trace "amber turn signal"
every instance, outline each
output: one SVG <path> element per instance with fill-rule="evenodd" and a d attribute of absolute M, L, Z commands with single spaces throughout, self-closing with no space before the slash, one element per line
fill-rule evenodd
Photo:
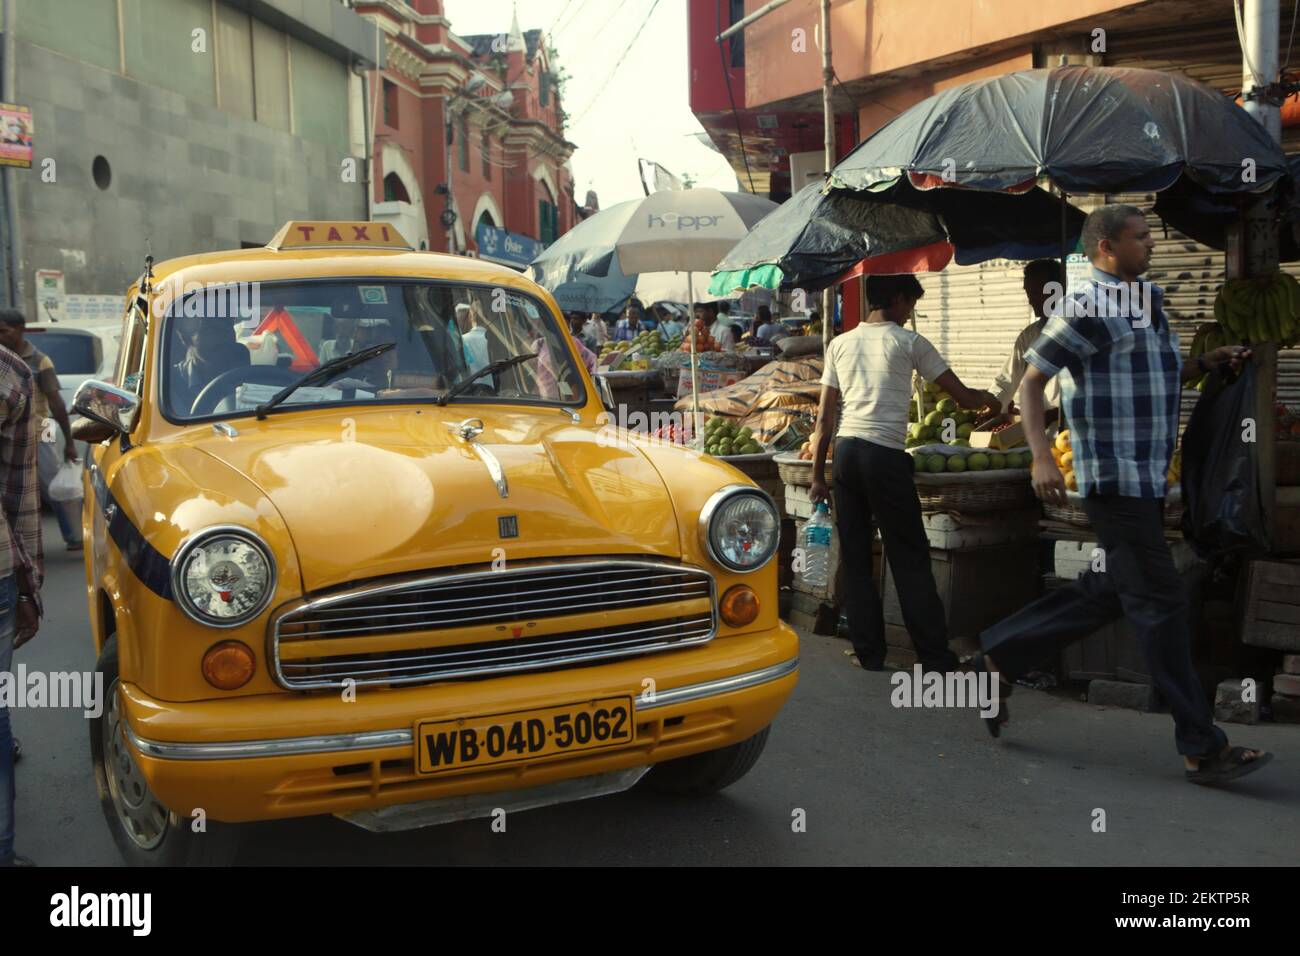
<path fill-rule="evenodd" d="M 255 657 L 252 650 L 243 643 L 235 641 L 227 641 L 214 645 L 203 657 L 202 668 L 205 679 L 214 687 L 224 690 L 233 690 L 243 686 L 252 678 L 255 668 Z"/>
<path fill-rule="evenodd" d="M 747 585 L 736 585 L 729 589 L 724 595 L 720 603 L 720 613 L 725 623 L 733 627 L 749 625 L 757 618 L 760 607 L 758 597 L 752 588 Z"/>

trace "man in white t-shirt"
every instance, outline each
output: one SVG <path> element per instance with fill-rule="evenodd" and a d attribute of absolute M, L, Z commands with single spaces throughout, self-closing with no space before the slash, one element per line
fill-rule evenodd
<path fill-rule="evenodd" d="M 1028 366 L 1024 355 L 1043 332 L 1047 320 L 1046 306 L 1055 292 L 1057 300 L 1064 296 L 1067 282 L 1064 266 L 1059 260 L 1041 259 L 1027 263 L 1023 273 L 1023 286 L 1035 320 L 1019 333 L 1002 370 L 995 379 L 990 391 L 1001 399 L 1001 411 L 1019 411 L 1013 402 Z M 1051 424 L 1057 417 L 1060 404 L 1060 391 L 1058 381 L 1054 378 L 1049 380 L 1045 397 L 1049 409 L 1047 423 Z"/>
<path fill-rule="evenodd" d="M 964 386 L 928 340 L 904 326 L 924 292 L 916 277 L 910 275 L 869 277 L 866 290 L 870 314 L 864 323 L 832 340 L 826 356 L 817 429 L 814 438 L 814 476 L 810 491 L 813 502 L 830 498 L 823 471 L 842 396 L 843 408 L 834 452 L 834 510 L 847 581 L 845 608 L 851 638 L 860 666 L 873 671 L 883 669 L 886 649 L 882 601 L 872 581 L 872 523 L 878 524 L 908 630 L 922 665 L 928 672 L 957 669 L 957 656 L 949 649 L 945 612 L 935 585 L 911 456 L 905 450 L 913 372 L 943 387 L 964 409 L 996 408 L 996 396 Z"/>
<path fill-rule="evenodd" d="M 716 303 L 697 303 L 694 307 L 695 320 L 704 322 L 710 335 L 717 344 L 719 350 L 726 352 L 734 352 L 736 340 L 734 332 L 728 319 L 720 315 Z"/>

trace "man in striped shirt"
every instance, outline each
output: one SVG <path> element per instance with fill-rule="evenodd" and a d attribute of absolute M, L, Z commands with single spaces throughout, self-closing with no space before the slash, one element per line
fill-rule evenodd
<path fill-rule="evenodd" d="M 0 346 L 0 673 L 12 674 L 12 653 L 37 634 L 41 611 L 39 592 L 43 579 L 43 571 L 36 449 L 37 433 L 33 411 L 33 374 L 22 358 Z M 15 791 L 12 739 L 8 709 L 0 703 L 0 867 L 32 864 L 14 852 L 14 813 Z"/>
<path fill-rule="evenodd" d="M 1033 485 L 1041 500 L 1065 502 L 1064 478 L 1052 458 L 1044 424 L 1044 389 L 1049 379 L 1059 375 L 1080 495 L 1105 557 L 1104 571 L 1090 571 L 1069 585 L 1045 596 L 980 635 L 985 653 L 975 661 L 1010 680 L 1046 663 L 1063 647 L 1122 617 L 1127 619 L 1142 648 L 1156 687 L 1169 704 L 1175 724 L 1175 741 L 1193 783 L 1219 783 L 1259 769 L 1272 755 L 1241 747 L 1231 748 L 1217 726 L 1192 664 L 1186 594 L 1163 532 L 1166 475 L 1178 434 L 1181 384 L 1225 364 L 1235 367 L 1250 355 L 1246 349 L 1226 347 L 1185 362 L 1163 309 L 1163 291 L 1141 278 L 1148 268 L 1155 244 L 1143 212 L 1132 205 L 1105 205 L 1090 214 L 1083 229 L 1084 248 L 1094 266 L 1091 281 L 1054 309 L 1040 336 L 1026 354 L 1027 367 L 1020 389 L 1027 438 L 1034 456 Z M 986 718 L 994 735 L 1007 717 L 1005 707 L 997 717 Z"/>

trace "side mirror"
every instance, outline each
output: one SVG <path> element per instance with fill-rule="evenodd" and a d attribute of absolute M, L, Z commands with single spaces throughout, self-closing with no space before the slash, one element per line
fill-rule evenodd
<path fill-rule="evenodd" d="M 129 434 L 133 429 L 139 414 L 140 398 L 135 394 L 98 380 L 87 380 L 78 388 L 73 401 L 73 412 L 124 434 Z"/>
<path fill-rule="evenodd" d="M 594 376 L 602 404 L 606 411 L 613 413 L 617 410 L 612 388 L 607 378 L 603 375 L 598 375 Z"/>

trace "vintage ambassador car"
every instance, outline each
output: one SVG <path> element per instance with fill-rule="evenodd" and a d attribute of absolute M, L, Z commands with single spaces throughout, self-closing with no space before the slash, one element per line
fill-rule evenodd
<path fill-rule="evenodd" d="M 777 618 L 778 514 L 771 500 L 734 468 L 700 453 L 612 429 L 606 396 L 584 369 L 550 294 L 517 273 L 473 259 L 413 251 L 385 224 L 292 222 L 265 248 L 184 257 L 147 268 L 126 296 L 123 341 L 112 383 L 87 381 L 76 394 L 79 436 L 91 442 L 84 513 L 88 605 L 107 705 L 90 730 L 94 767 L 105 816 L 125 857 L 139 864 L 229 860 L 240 822 L 331 813 L 374 831 L 415 827 L 616 792 L 639 782 L 670 792 L 707 793 L 731 784 L 752 768 L 797 677 L 797 636 Z"/>

